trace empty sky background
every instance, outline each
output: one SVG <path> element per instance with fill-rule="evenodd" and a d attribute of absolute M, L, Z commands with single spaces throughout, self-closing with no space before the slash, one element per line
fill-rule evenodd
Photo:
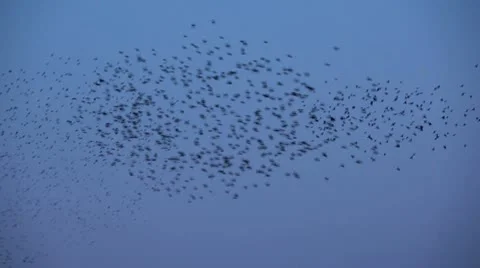
<path fill-rule="evenodd" d="M 478 267 L 480 260 L 474 253 L 480 247 L 479 192 L 480 157 L 479 124 L 471 125 L 445 141 L 449 149 L 432 152 L 433 140 L 429 134 L 373 163 L 342 169 L 333 160 L 331 165 L 305 161 L 283 164 L 296 166 L 303 174 L 302 181 L 285 180 L 281 175 L 271 187 L 247 192 L 237 200 L 221 197 L 191 204 L 159 195 L 147 194 L 133 220 L 124 215 L 120 224 L 107 217 L 92 220 L 95 230 L 84 232 L 69 231 L 74 224 L 61 231 L 25 218 L 20 232 L 29 238 L 27 248 L 49 253 L 36 258 L 33 264 L 18 264 L 14 267 L 179 267 Z M 183 33 L 188 32 L 190 23 L 205 24 L 213 17 L 218 23 L 209 34 L 237 40 L 244 39 L 252 43 L 268 40 L 271 44 L 269 51 L 256 50 L 256 55 L 293 53 L 295 66 L 312 74 L 312 83 L 321 89 L 324 80 L 339 77 L 339 89 L 348 84 L 364 83 L 366 75 L 378 80 L 404 81 L 405 87 L 421 87 L 429 90 L 438 84 L 442 86 L 440 96 L 447 98 L 458 111 L 469 106 L 479 98 L 480 70 L 473 67 L 480 62 L 480 36 L 478 32 L 480 3 L 473 1 L 281 1 L 114 1 L 30 1 L 14 0 L 0 3 L 0 72 L 22 68 L 31 72 L 44 70 L 50 54 L 81 59 L 82 63 L 74 72 L 91 73 L 96 65 L 90 60 L 94 57 L 115 59 L 118 50 L 157 49 L 160 58 L 178 55 Z M 102 208 L 79 199 L 81 209 L 100 212 Z M 464 91 L 474 95 L 474 101 L 461 98 L 459 84 L 465 84 Z M 43 218 L 65 218 L 62 211 L 57 211 Z M 50 193 L 61 199 L 67 193 L 57 190 Z M 11 248 L 20 258 L 28 253 L 13 248 L 14 241 Z M 97 171 L 78 168 L 77 172 L 84 170 L 86 178 Z M 126 176 L 124 173 L 105 175 L 99 170 L 97 176 Z M 414 161 L 407 159 L 412 152 L 418 153 Z M 334 44 L 342 48 L 337 54 L 332 51 Z M 1 98 L 0 107 L 12 105 Z M 325 61 L 332 62 L 332 68 L 324 68 Z M 324 175 L 333 177 L 328 183 L 323 180 Z M 394 170 L 397 165 L 403 166 L 401 172 Z M 112 188 L 111 192 L 122 192 L 120 188 Z M 80 75 L 76 83 L 84 83 Z M 335 158 L 335 149 L 328 152 Z M 115 229 L 104 226 L 121 225 Z M 95 189 L 92 183 L 85 188 Z M 2 195 L 14 193 L 2 191 Z"/>

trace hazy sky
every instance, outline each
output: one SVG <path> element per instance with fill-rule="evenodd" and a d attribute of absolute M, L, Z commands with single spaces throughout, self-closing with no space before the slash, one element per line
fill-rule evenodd
<path fill-rule="evenodd" d="M 480 248 L 479 177 L 480 141 L 476 139 L 480 124 L 471 125 L 445 141 L 449 149 L 431 152 L 433 140 L 429 134 L 373 163 L 340 169 L 334 160 L 331 165 L 306 161 L 283 164 L 293 165 L 303 173 L 302 181 L 284 180 L 281 172 L 272 187 L 245 192 L 238 200 L 220 197 L 190 204 L 158 194 L 146 194 L 134 221 L 123 215 L 120 228 L 102 228 L 116 224 L 109 216 L 91 221 L 96 229 L 86 232 L 69 231 L 76 225 L 71 223 L 62 231 L 39 224 L 25 216 L 20 232 L 28 237 L 31 244 L 24 247 L 49 253 L 36 259 L 33 264 L 17 264 L 13 267 L 166 267 L 170 268 L 201 267 L 480 267 L 480 258 L 474 256 L 475 248 Z M 22 68 L 33 73 L 44 69 L 50 54 L 81 59 L 82 65 L 71 69 L 78 73 L 91 73 L 95 67 L 91 58 L 116 59 L 118 50 L 156 49 L 160 57 L 179 55 L 183 32 L 188 32 L 190 23 L 203 24 L 214 18 L 217 22 L 216 29 L 204 33 L 255 42 L 270 41 L 270 49 L 257 49 L 254 55 L 275 55 L 294 54 L 293 65 L 312 74 L 312 84 L 322 86 L 324 80 L 338 77 L 340 86 L 364 83 L 367 76 L 380 80 L 403 81 L 405 87 L 430 89 L 437 85 L 442 85 L 440 96 L 450 100 L 454 109 L 463 110 L 479 99 L 480 68 L 473 68 L 480 60 L 480 36 L 478 32 L 480 4 L 475 1 L 281 1 L 122 1 L 118 0 L 48 1 L 3 0 L 0 6 L 0 72 Z M 81 209 L 101 212 L 102 208 L 78 199 Z M 64 220 L 69 217 L 61 210 L 41 217 Z M 461 90 L 475 95 L 472 101 L 460 97 L 460 83 L 466 86 Z M 16 250 L 11 240 L 7 246 L 21 258 L 26 250 Z M 60 199 L 69 194 L 58 190 L 48 193 Z M 126 174 L 104 172 L 100 175 L 108 179 Z M 0 107 L 10 106 L 9 100 L 0 99 Z M 414 162 L 407 157 L 413 152 L 418 153 Z M 334 44 L 342 48 L 337 54 L 332 51 Z M 78 196 L 89 195 L 85 190 L 79 189 Z M 325 68 L 323 62 L 332 62 L 332 68 Z M 77 75 L 75 83 L 83 83 L 82 77 Z M 328 183 L 322 179 L 325 175 L 333 178 Z M 401 172 L 394 170 L 397 165 L 403 166 Z M 91 174 L 97 171 L 77 168 Z M 332 149 L 328 152 L 335 158 L 336 152 Z M 15 150 L 13 146 L 0 150 Z M 112 193 L 123 189 L 111 188 Z M 39 197 L 44 193 L 31 193 Z M 85 189 L 95 189 L 92 184 Z"/>

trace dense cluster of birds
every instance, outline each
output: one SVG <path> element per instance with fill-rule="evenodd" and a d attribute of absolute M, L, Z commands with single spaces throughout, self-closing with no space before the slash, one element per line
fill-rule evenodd
<path fill-rule="evenodd" d="M 294 56 L 290 54 L 274 57 L 250 57 L 249 51 L 253 45 L 245 40 L 232 40 L 222 36 L 195 38 L 196 23 L 184 37 L 181 56 L 162 58 L 156 50 L 119 51 L 116 60 L 92 59 L 97 66 L 92 73 L 78 73 L 82 60 L 51 55 L 46 69 L 29 78 L 27 70 L 9 71 L 1 74 L 0 157 L 0 186 L 2 209 L 0 215 L 0 263 L 6 265 L 12 262 L 12 248 L 4 245 L 11 245 L 18 236 L 13 230 L 22 224 L 20 219 L 26 215 L 47 225 L 83 224 L 85 232 L 92 229 L 87 223 L 96 217 L 82 210 L 87 199 L 90 204 L 104 203 L 101 214 L 118 214 L 128 209 L 133 214 L 146 190 L 163 193 L 170 197 L 182 197 L 189 203 L 220 195 L 238 200 L 246 190 L 270 186 L 283 177 L 302 179 L 302 171 L 295 168 L 295 161 L 309 159 L 315 162 L 326 162 L 334 154 L 339 168 L 372 162 L 421 137 L 432 136 L 432 150 L 447 150 L 446 139 L 455 136 L 454 130 L 480 120 L 474 104 L 461 110 L 460 119 L 453 121 L 455 109 L 446 98 L 439 97 L 440 85 L 425 89 L 408 87 L 402 81 L 380 80 L 369 77 L 357 84 L 343 86 L 336 77 L 317 86 L 310 81 L 316 74 L 294 69 Z M 47 211 L 58 211 L 67 205 L 72 209 L 61 219 L 43 219 L 41 215 L 48 215 Z M 124 183 L 131 184 L 132 193 L 119 193 L 117 186 Z M 331 53 L 341 53 L 341 48 L 332 45 Z M 471 95 L 460 92 L 461 98 L 474 99 Z M 325 62 L 322 68 L 334 68 L 333 63 Z M 104 200 L 116 195 L 117 199 L 109 203 Z M 335 179 L 325 175 L 320 178 L 326 181 Z M 254 45 L 269 46 L 267 40 Z M 25 257 L 23 262 L 33 262 L 32 257 Z M 401 171 L 400 166 L 393 166 L 394 172 Z M 216 21 L 212 20 L 208 24 L 215 28 Z M 410 158 L 414 159 L 417 152 L 411 152 Z M 58 63 L 60 70 L 52 71 Z"/>

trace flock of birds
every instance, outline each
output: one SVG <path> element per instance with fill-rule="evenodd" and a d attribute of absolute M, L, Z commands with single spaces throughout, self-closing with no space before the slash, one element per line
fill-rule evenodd
<path fill-rule="evenodd" d="M 92 73 L 78 73 L 82 60 L 51 55 L 46 69 L 29 78 L 26 70 L 2 72 L 0 130 L 0 198 L 3 205 L 0 214 L 0 264 L 7 266 L 13 262 L 13 243 L 18 243 L 23 218 L 50 226 L 65 226 L 83 224 L 85 233 L 93 229 L 91 221 L 107 214 L 118 215 L 126 211 L 133 215 L 146 191 L 162 193 L 169 197 L 183 198 L 189 203 L 224 195 L 233 199 L 241 198 L 245 191 L 270 186 L 283 177 L 301 180 L 303 171 L 295 169 L 297 161 L 331 162 L 331 154 L 342 160 L 336 164 L 340 168 L 365 164 L 376 160 L 421 137 L 432 137 L 432 150 L 447 150 L 446 139 L 457 135 L 454 131 L 480 121 L 475 105 L 463 109 L 459 120 L 453 121 L 455 109 L 446 98 L 438 97 L 440 86 L 425 89 L 408 87 L 401 81 L 378 81 L 370 77 L 357 84 L 342 86 L 337 77 L 315 86 L 310 80 L 315 74 L 293 69 L 293 55 L 253 58 L 249 56 L 250 43 L 245 40 L 230 40 L 222 35 L 211 39 L 190 37 L 199 27 L 193 23 L 189 34 L 184 35 L 183 55 L 161 58 L 155 49 L 146 52 L 136 49 L 131 53 L 119 50 L 117 60 L 103 61 L 97 57 L 92 60 L 98 65 Z M 66 205 L 71 209 L 63 218 L 44 218 L 64 210 Z M 101 212 L 85 211 L 85 203 L 101 207 Z M 131 193 L 119 192 L 120 184 L 130 184 Z M 332 53 L 341 53 L 340 47 L 332 46 Z M 22 262 L 34 262 L 33 257 L 24 257 Z M 335 68 L 330 62 L 325 62 L 323 68 Z M 471 95 L 460 92 L 462 98 L 473 99 Z M 401 166 L 393 166 L 393 172 L 401 171 Z M 212 19 L 208 24 L 214 28 L 216 23 Z M 326 182 L 335 178 L 321 176 Z M 411 152 L 410 159 L 416 158 L 416 152 Z M 266 40 L 259 45 L 270 46 Z M 52 71 L 57 63 L 59 71 Z"/>

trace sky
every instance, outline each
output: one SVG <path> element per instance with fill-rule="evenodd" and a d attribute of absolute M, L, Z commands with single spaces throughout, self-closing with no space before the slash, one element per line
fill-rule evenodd
<path fill-rule="evenodd" d="M 460 130 L 444 125 L 443 131 L 456 131 L 458 135 L 445 141 L 449 149 L 432 151 L 433 139 L 425 135 L 373 163 L 340 169 L 336 163 L 316 163 L 311 161 L 283 162 L 283 166 L 295 167 L 303 173 L 300 181 L 285 179 L 280 171 L 271 187 L 246 192 L 237 200 L 220 196 L 189 204 L 181 200 L 146 192 L 132 215 L 122 202 L 123 196 L 134 185 L 122 183 L 129 179 L 122 170 L 111 170 L 107 167 L 84 167 L 79 161 L 87 155 L 79 149 L 73 152 L 62 152 L 60 158 L 47 160 L 63 171 L 50 182 L 40 180 L 39 185 L 58 184 L 46 193 L 34 184 L 36 174 L 44 168 L 36 165 L 34 160 L 11 158 L 8 168 L 29 168 L 29 175 L 12 176 L 13 172 L 4 170 L 0 193 L 5 200 L 17 200 L 18 189 L 31 186 L 32 190 L 22 196 L 22 200 L 39 200 L 43 207 L 37 219 L 18 211 L 15 221 L 21 222 L 1 247 L 11 250 L 16 259 L 13 267 L 179 267 L 479 267 L 480 259 L 473 250 L 480 247 L 479 172 L 480 142 L 476 137 L 480 124 L 472 124 Z M 480 4 L 474 1 L 250 1 L 112 1 L 29 1 L 3 1 L 0 5 L 0 59 L 0 72 L 23 69 L 32 74 L 43 69 L 91 74 L 98 64 L 93 57 L 108 61 L 118 59 L 117 51 L 149 50 L 154 47 L 161 58 L 181 54 L 182 35 L 190 31 L 190 23 L 197 23 L 200 28 L 213 18 L 217 26 L 197 31 L 204 36 L 224 35 L 226 39 L 245 40 L 252 44 L 254 56 L 292 54 L 291 66 L 311 73 L 311 83 L 328 89 L 364 83 L 367 76 L 379 80 L 403 81 L 405 87 L 430 89 L 441 84 L 440 95 L 460 111 L 477 103 L 480 72 L 474 65 L 480 62 L 480 35 L 476 29 Z M 101 189 L 93 178 L 103 178 L 113 196 L 110 202 L 122 210 L 119 216 L 103 215 L 104 207 L 92 201 Z M 39 158 L 48 158 L 50 151 L 32 152 L 27 145 L 18 151 L 21 140 L 10 140 L 8 146 L 0 147 L 0 153 L 9 155 L 38 154 Z M 80 66 L 65 66 L 50 58 L 50 53 L 81 60 Z M 21 105 L 21 94 L 12 93 L 13 100 L 0 97 L 0 107 L 8 107 L 16 101 Z M 29 86 L 40 88 L 55 85 L 55 81 L 39 80 Z M 84 85 L 86 77 L 74 75 L 69 80 L 72 85 Z M 49 207 L 47 200 L 68 200 L 57 209 Z M 38 252 L 33 263 L 21 263 L 22 257 Z M 74 170 L 62 169 L 61 164 L 79 162 Z M 74 187 L 66 181 L 72 176 L 83 181 Z M 333 159 L 345 157 L 332 148 L 329 153 Z M 461 91 L 474 95 L 474 99 L 460 98 Z M 337 76 L 339 83 L 323 84 Z M 8 210 L 10 203 L 0 205 L 1 211 Z M 414 162 L 408 158 L 413 152 L 417 154 Z M 82 225 L 76 215 L 90 215 L 82 219 Z M 323 62 L 332 62 L 332 68 L 326 68 Z M 261 46 L 264 39 L 269 41 L 269 47 Z M 339 46 L 341 51 L 333 52 L 332 46 Z M 69 110 L 65 108 L 64 118 L 68 117 Z M 324 176 L 333 178 L 326 183 Z"/>

